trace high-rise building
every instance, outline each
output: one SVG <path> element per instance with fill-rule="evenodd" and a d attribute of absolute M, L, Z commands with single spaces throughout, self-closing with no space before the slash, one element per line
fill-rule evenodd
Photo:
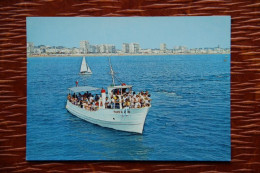
<path fill-rule="evenodd" d="M 112 53 L 116 53 L 116 49 L 115 45 L 112 45 Z"/>
<path fill-rule="evenodd" d="M 80 47 L 81 53 L 82 53 L 86 54 L 89 53 L 90 49 L 89 44 L 89 42 L 85 40 L 81 41 L 80 42 Z"/>
<path fill-rule="evenodd" d="M 129 52 L 132 53 L 139 53 L 140 49 L 140 47 L 138 43 L 130 43 L 129 48 Z"/>
<path fill-rule="evenodd" d="M 109 44 L 104 45 L 106 46 L 106 53 L 116 53 L 116 50 L 115 45 Z"/>
<path fill-rule="evenodd" d="M 106 53 L 106 46 L 107 45 L 104 44 L 100 45 L 100 53 Z"/>
<path fill-rule="evenodd" d="M 92 53 L 96 53 L 97 51 L 96 45 L 89 45 L 89 52 Z"/>
<path fill-rule="evenodd" d="M 108 44 L 106 44 L 106 53 L 112 53 L 112 45 Z"/>
<path fill-rule="evenodd" d="M 122 52 L 125 53 L 129 53 L 129 43 L 123 43 L 122 46 Z"/>
<path fill-rule="evenodd" d="M 96 53 L 100 53 L 100 45 L 96 45 Z"/>
<path fill-rule="evenodd" d="M 185 46 L 175 46 L 174 48 L 174 52 L 177 53 L 184 53 L 188 51 L 188 48 Z"/>
<path fill-rule="evenodd" d="M 161 43 L 160 46 L 160 51 L 161 53 L 165 53 L 167 49 L 166 46 L 166 44 L 165 43 Z"/>
<path fill-rule="evenodd" d="M 187 51 L 187 47 L 185 46 L 180 46 L 181 53 L 185 53 Z"/>
<path fill-rule="evenodd" d="M 27 54 L 33 54 L 34 52 L 34 44 L 31 42 L 27 42 Z"/>

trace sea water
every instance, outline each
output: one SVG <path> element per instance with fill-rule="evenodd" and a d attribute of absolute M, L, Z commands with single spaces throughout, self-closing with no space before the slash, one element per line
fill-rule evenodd
<path fill-rule="evenodd" d="M 93 73 L 91 76 L 79 76 L 82 57 L 44 57 L 28 58 L 27 81 L 27 114 L 26 159 L 31 160 L 151 160 L 206 161 L 229 161 L 231 157 L 230 138 L 230 55 L 168 55 L 164 56 L 112 56 L 111 61 L 117 76 L 126 84 L 133 85 L 136 92 L 148 90 L 151 95 L 152 105 L 146 119 L 143 134 L 124 132 L 98 126 L 82 120 L 71 114 L 65 108 L 68 88 L 75 86 L 75 81 L 79 80 L 79 85 L 87 85 L 106 89 L 112 82 L 109 72 L 109 66 L 108 57 L 85 57 Z"/>

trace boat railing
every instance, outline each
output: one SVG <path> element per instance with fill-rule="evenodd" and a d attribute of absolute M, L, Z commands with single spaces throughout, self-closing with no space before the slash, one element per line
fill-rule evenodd
<path fill-rule="evenodd" d="M 70 92 L 67 99 L 72 103 L 72 104 L 90 111 L 96 111 L 100 109 L 114 109 L 121 110 L 127 107 L 130 109 L 135 109 L 147 107 L 151 107 L 151 101 L 150 96 L 143 94 L 141 97 L 140 93 L 137 95 L 128 95 L 127 99 L 125 94 L 125 96 L 121 95 L 114 95 L 106 97 L 106 94 L 104 99 L 103 97 L 102 99 L 102 95 L 96 94 L 95 98 L 90 92 L 89 96 L 77 94 L 70 95 Z M 104 106 L 102 102 L 102 101 L 104 101 Z"/>
<path fill-rule="evenodd" d="M 98 105 L 94 104 L 88 104 L 84 102 L 82 103 L 74 100 L 68 99 L 68 101 L 72 103 L 72 104 L 88 111 L 96 111 L 102 108 L 102 103 Z M 107 107 L 106 105 L 105 109 L 109 109 L 120 110 L 127 108 L 128 109 L 138 109 L 147 107 L 151 107 L 151 104 L 147 105 L 139 106 L 141 107 L 128 106 L 124 106 L 120 107 L 120 105 L 116 103 L 117 104 L 109 106 Z"/>

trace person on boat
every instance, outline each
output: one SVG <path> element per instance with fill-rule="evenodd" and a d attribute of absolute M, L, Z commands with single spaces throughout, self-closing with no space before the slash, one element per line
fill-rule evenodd
<path fill-rule="evenodd" d="M 79 83 L 77 79 L 76 83 L 76 87 L 78 87 L 78 83 Z"/>
<path fill-rule="evenodd" d="M 75 98 L 78 99 L 77 93 L 76 95 L 75 93 Z"/>
<path fill-rule="evenodd" d="M 96 101 L 100 100 L 99 99 L 99 97 L 96 93 L 95 100 Z"/>
<path fill-rule="evenodd" d="M 126 106 L 126 101 L 124 101 L 124 97 L 122 101 L 121 99 L 122 103 L 122 108 L 125 108 Z"/>
<path fill-rule="evenodd" d="M 145 106 L 149 107 L 150 105 L 148 98 L 145 98 Z"/>
<path fill-rule="evenodd" d="M 147 99 L 149 103 L 149 105 L 152 99 L 150 98 L 151 96 L 149 93 L 147 96 Z"/>
<path fill-rule="evenodd" d="M 136 94 L 137 93 L 133 92 L 133 98 L 136 98 Z"/>
<path fill-rule="evenodd" d="M 91 103 L 91 109 L 89 110 L 94 111 L 95 109 L 95 102 L 93 100 Z"/>
<path fill-rule="evenodd" d="M 82 104 L 82 108 L 86 110 L 87 104 L 83 99 Z"/>
<path fill-rule="evenodd" d="M 81 100 L 80 99 L 79 104 L 80 108 L 83 108 L 83 101 Z"/>
<path fill-rule="evenodd" d="M 116 101 L 117 95 L 118 94 L 115 94 L 114 93 L 113 97 Z"/>
<path fill-rule="evenodd" d="M 77 104 L 76 102 L 77 106 L 81 107 L 79 106 L 81 106 L 80 103 L 82 102 L 78 99 L 77 98 Z"/>
<path fill-rule="evenodd" d="M 141 108 L 141 106 L 140 102 L 136 102 L 135 105 L 134 109 L 135 108 Z"/>
<path fill-rule="evenodd" d="M 90 94 L 87 90 L 86 96 L 89 98 Z"/>
<path fill-rule="evenodd" d="M 136 97 L 136 102 L 140 102 L 140 96 L 139 93 Z"/>
<path fill-rule="evenodd" d="M 133 107 L 134 109 L 136 102 L 136 98 L 132 97 L 132 101 Z"/>
<path fill-rule="evenodd" d="M 87 104 L 87 110 L 91 111 L 91 107 L 92 105 L 89 101 Z"/>
<path fill-rule="evenodd" d="M 143 100 L 140 93 L 137 95 L 137 99 L 138 107 L 136 108 L 141 108 L 142 106 L 142 100 Z"/>
<path fill-rule="evenodd" d="M 88 91 L 84 93 L 84 96 L 87 98 L 89 98 L 89 92 Z"/>
<path fill-rule="evenodd" d="M 126 103 L 126 100 L 127 98 L 125 94 L 123 97 L 123 103 Z"/>
<path fill-rule="evenodd" d="M 122 96 L 116 96 L 115 103 L 115 108 L 119 109 L 120 108 L 120 104 L 119 106 L 120 103 L 120 99 L 118 98 Z"/>
<path fill-rule="evenodd" d="M 129 99 L 130 97 L 129 93 L 125 93 L 126 99 Z"/>
<path fill-rule="evenodd" d="M 133 108 L 134 108 L 135 104 L 134 102 L 134 98 L 131 98 L 130 103 L 130 107 Z"/>
<path fill-rule="evenodd" d="M 99 101 L 95 101 L 95 110 L 94 108 L 95 112 L 97 110 L 99 105 Z"/>
<path fill-rule="evenodd" d="M 93 95 L 90 95 L 89 100 L 90 102 L 94 101 Z"/>
<path fill-rule="evenodd" d="M 83 96 L 79 93 L 79 100 L 82 101 L 83 100 Z"/>
<path fill-rule="evenodd" d="M 69 92 L 67 99 L 67 100 L 71 101 L 71 96 Z"/>
<path fill-rule="evenodd" d="M 144 99 L 141 98 L 140 101 L 141 107 L 144 107 L 145 106 L 145 102 Z"/>
<path fill-rule="evenodd" d="M 141 104 L 141 99 L 144 99 L 144 97 L 142 93 L 143 92 L 139 93 L 139 101 Z"/>
<path fill-rule="evenodd" d="M 126 107 L 130 107 L 131 105 L 130 100 L 128 98 L 126 101 L 126 105 L 125 103 Z"/>
<path fill-rule="evenodd" d="M 111 108 L 111 103 L 108 99 L 108 97 L 106 97 L 105 106 L 105 108 Z"/>
<path fill-rule="evenodd" d="M 87 110 L 88 106 L 86 102 L 83 102 L 83 108 Z"/>
<path fill-rule="evenodd" d="M 111 105 L 112 107 L 110 108 L 115 109 L 115 100 L 113 96 L 111 98 Z"/>

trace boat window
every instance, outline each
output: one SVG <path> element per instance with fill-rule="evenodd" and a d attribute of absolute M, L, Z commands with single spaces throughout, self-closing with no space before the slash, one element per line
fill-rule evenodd
<path fill-rule="evenodd" d="M 131 91 L 131 88 L 118 88 L 120 89 L 116 89 L 112 90 L 112 92 L 115 96 L 116 94 L 119 95 L 127 93 L 131 93 L 132 89 Z"/>

